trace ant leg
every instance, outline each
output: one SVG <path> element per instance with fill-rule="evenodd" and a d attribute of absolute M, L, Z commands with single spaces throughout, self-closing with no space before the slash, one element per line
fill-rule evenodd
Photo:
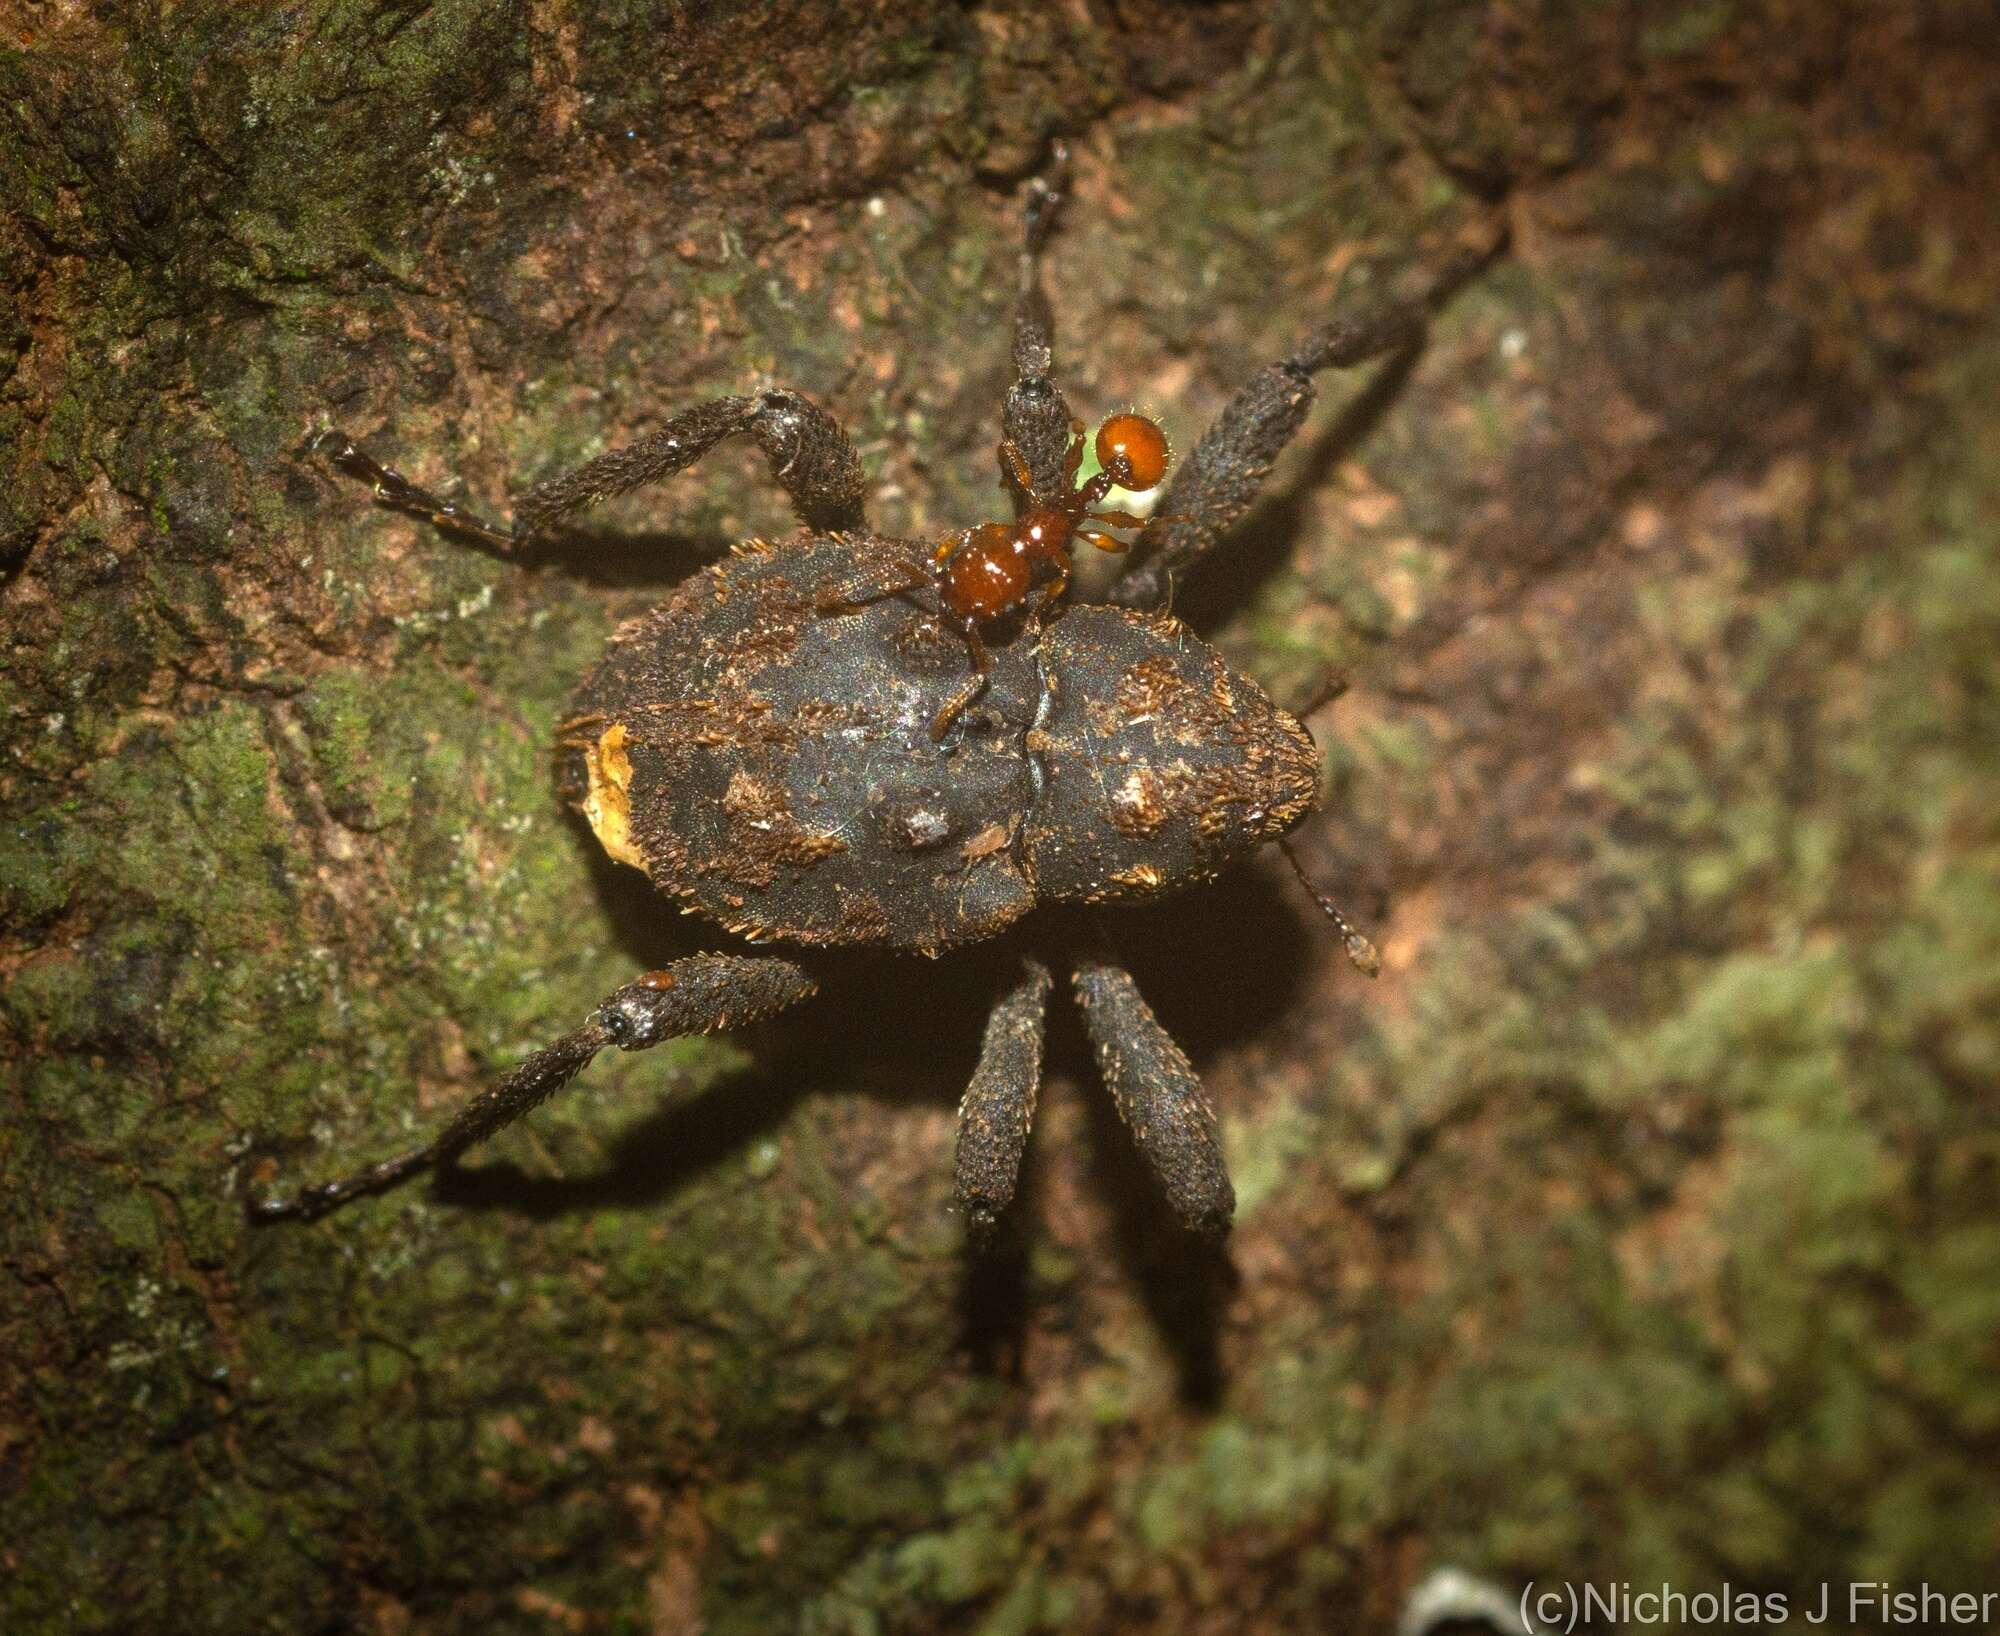
<path fill-rule="evenodd" d="M 1327 368 L 1349 368 L 1391 353 L 1411 357 L 1421 348 L 1429 317 L 1497 252 L 1498 241 L 1482 250 L 1461 252 L 1447 263 L 1423 297 L 1354 319 L 1337 319 L 1312 332 L 1293 355 L 1261 370 L 1231 399 L 1180 466 L 1139 542 L 1145 553 L 1113 586 L 1106 600 L 1126 606 L 1157 607 L 1168 604 L 1176 581 L 1194 568 L 1250 506 L 1274 463 L 1307 418 L 1317 395 L 1312 376 Z"/>
<path fill-rule="evenodd" d="M 1071 423 L 1071 439 L 1065 454 L 1063 475 L 1064 493 L 1071 493 L 1077 488 L 1076 477 L 1082 466 L 1086 444 L 1086 428 L 1082 421 L 1073 419 Z"/>
<path fill-rule="evenodd" d="M 1074 989 L 1103 1079 L 1140 1152 L 1160 1182 L 1172 1208 L 1188 1231 L 1218 1238 L 1228 1228 L 1235 1204 L 1212 1109 L 1184 1052 L 1159 1023 L 1126 970 L 1099 956 L 1080 960 L 1073 973 Z"/>
<path fill-rule="evenodd" d="M 1048 622 L 1054 609 L 1066 593 L 1070 578 L 1070 567 L 1066 554 L 1056 561 L 1057 575 L 1042 586 L 1026 617 L 1026 622 L 1038 630 Z"/>
<path fill-rule="evenodd" d="M 1052 378 L 1054 317 L 1040 278 L 1040 256 L 1062 201 L 1068 173 L 1067 145 L 1057 142 L 1049 175 L 1031 182 L 1024 214 L 1024 233 L 1013 349 L 1015 381 L 1006 398 L 1002 413 L 1003 447 L 1011 443 L 1030 480 L 1024 487 L 1002 453 L 1003 477 L 1014 480 L 1017 515 L 1034 504 L 1033 496 L 1065 494 L 1064 464 L 1072 438 L 1072 414 Z"/>
<path fill-rule="evenodd" d="M 1086 514 L 1086 520 L 1105 524 L 1112 527 L 1131 529 L 1144 528 L 1151 519 L 1119 510 L 1095 510 Z"/>
<path fill-rule="evenodd" d="M 1047 1001 L 1053 983 L 1046 967 L 1028 958 L 1022 980 L 996 1002 L 986 1026 L 978 1064 L 960 1104 L 954 1178 L 955 1203 L 964 1216 L 975 1248 L 989 1241 L 999 1216 L 1013 1200 L 1039 1091 Z"/>
<path fill-rule="evenodd" d="M 1016 494 L 1032 502 L 1034 498 L 1034 479 L 1019 448 L 1011 439 L 1003 439 L 997 450 L 1004 477 L 1012 484 Z"/>
<path fill-rule="evenodd" d="M 331 1182 L 308 1185 L 290 1198 L 266 1197 L 250 1200 L 252 1222 L 319 1218 L 363 1196 L 386 1191 L 424 1170 L 451 1164 L 465 1150 L 497 1133 L 558 1091 L 607 1046 L 639 1051 L 671 1038 L 726 1029 L 762 1018 L 814 994 L 817 985 L 798 964 L 777 958 L 699 954 L 644 975 L 612 992 L 582 1026 L 533 1054 L 498 1083 L 468 1102 L 430 1142 Z"/>
<path fill-rule="evenodd" d="M 773 473 L 805 526 L 822 531 L 866 529 L 866 478 L 849 438 L 833 418 L 796 392 L 773 390 L 752 397 L 718 397 L 683 410 L 650 436 L 541 483 L 518 500 L 511 528 L 500 529 L 412 484 L 399 473 L 376 462 L 337 429 L 322 431 L 308 446 L 309 452 L 324 452 L 339 470 L 372 483 L 377 503 L 424 517 L 443 528 L 468 533 L 504 548 L 526 543 L 564 516 L 689 467 L 728 436 L 747 431 L 756 438 Z"/>
<path fill-rule="evenodd" d="M 974 674 L 964 679 L 935 715 L 929 731 L 933 742 L 940 742 L 957 718 L 987 687 L 991 669 L 991 658 L 974 625 L 967 624 L 962 631 L 974 669 Z"/>

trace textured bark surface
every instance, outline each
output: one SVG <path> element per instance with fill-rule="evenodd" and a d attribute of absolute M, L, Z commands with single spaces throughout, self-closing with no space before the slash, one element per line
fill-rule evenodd
<path fill-rule="evenodd" d="M 0 8 L 0 803 L 0 1626 L 9 1631 L 1379 1631 L 1426 1568 L 1794 1593 L 1859 1578 L 1971 1588 L 2000 1552 L 2000 677 L 2000 107 L 1990 6 L 1804 0 L 869 4 L 12 5 Z M 426 483 L 457 474 L 485 507 L 710 393 L 795 384 L 856 433 L 884 526 L 916 532 L 991 515 L 1019 187 L 1057 131 L 1077 148 L 1077 193 L 1050 258 L 1064 387 L 1091 416 L 1136 402 L 1186 444 L 1236 383 L 1342 304 L 1394 285 L 1491 206 L 1512 249 L 1453 302 L 1411 367 L 1340 381 L 1239 538 L 1178 605 L 1285 700 L 1337 664 L 1355 686 L 1319 717 L 1332 811 L 1303 846 L 1384 950 L 1371 987 L 1274 865 L 1114 922 L 1119 954 L 1206 1079 L 1242 1203 L 1220 1258 L 1174 1232 L 1059 1006 L 1025 1194 L 993 1258 L 969 1266 L 949 1202 L 953 1109 L 1017 947 L 937 961 L 830 960 L 814 1005 L 743 1037 L 607 1060 L 458 1175 L 299 1229 L 246 1230 L 244 1189 L 391 1153 L 632 974 L 698 945 L 556 805 L 550 761 L 558 706 L 609 630 L 728 540 L 786 524 L 754 450 L 729 450 L 510 564 L 377 509 L 297 451 L 329 417 Z"/>

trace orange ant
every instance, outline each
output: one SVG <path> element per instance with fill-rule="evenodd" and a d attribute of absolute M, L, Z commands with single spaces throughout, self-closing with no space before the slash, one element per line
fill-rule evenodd
<path fill-rule="evenodd" d="M 1104 420 L 1093 443 L 1100 472 L 1078 485 L 1085 446 L 1084 424 L 1075 421 L 1064 465 L 1064 491 L 1058 500 L 1038 495 L 1027 462 L 1011 438 L 999 445 L 1002 466 L 1029 506 L 1013 523 L 988 523 L 943 535 L 930 565 L 942 617 L 958 623 L 975 670 L 935 715 L 930 729 L 933 740 L 941 740 L 959 714 L 985 688 L 992 661 L 979 631 L 1023 606 L 1035 585 L 1037 564 L 1052 568 L 1030 615 L 1039 623 L 1067 589 L 1071 569 L 1070 542 L 1079 538 L 1106 552 L 1124 552 L 1129 545 L 1105 530 L 1141 528 L 1147 519 L 1124 511 L 1095 509 L 1114 487 L 1137 493 L 1153 489 L 1164 479 L 1172 454 L 1158 423 L 1128 411 Z"/>
<path fill-rule="evenodd" d="M 821 613 L 848 612 L 880 597 L 905 593 L 929 582 L 936 590 L 940 620 L 958 625 L 975 672 L 952 693 L 931 721 L 930 738 L 940 742 L 958 717 L 987 685 L 992 663 L 980 629 L 1018 611 L 1036 587 L 1038 564 L 1052 568 L 1028 617 L 1040 622 L 1068 587 L 1071 567 L 1070 542 L 1079 538 L 1106 552 L 1124 552 L 1129 545 L 1105 530 L 1141 528 L 1150 520 L 1124 511 L 1095 509 L 1114 487 L 1138 494 L 1155 488 L 1165 477 L 1172 451 L 1158 423 L 1129 411 L 1105 419 L 1093 440 L 1100 472 L 1078 485 L 1086 442 L 1083 422 L 1072 421 L 1060 499 L 1039 495 L 1027 461 L 1011 437 L 999 445 L 1003 469 L 1029 505 L 1014 522 L 984 524 L 943 534 L 928 565 L 912 558 L 892 558 L 865 576 L 827 593 L 818 603 Z"/>
<path fill-rule="evenodd" d="M 1055 577 L 1047 583 L 1038 609 L 1052 604 L 1066 588 L 1070 571 L 1069 544 L 1074 535 L 1105 551 L 1124 552 L 1128 545 L 1091 524 L 1122 528 L 1139 528 L 1147 520 L 1125 512 L 1092 510 L 1115 487 L 1143 493 L 1162 481 L 1171 455 L 1159 425 L 1134 413 L 1122 413 L 1108 418 L 1098 430 L 1094 445 L 1101 471 L 1082 485 L 1075 483 L 1085 446 L 1082 425 L 1077 422 L 1065 462 L 1066 495 L 1057 503 L 1036 496 L 1027 464 L 1013 441 L 1002 442 L 1000 453 L 1008 474 L 1032 506 L 1012 524 L 990 523 L 944 535 L 936 552 L 940 600 L 945 610 L 965 623 L 968 632 L 1017 608 L 1029 595 L 1035 563 L 1046 562 L 1055 569 Z"/>

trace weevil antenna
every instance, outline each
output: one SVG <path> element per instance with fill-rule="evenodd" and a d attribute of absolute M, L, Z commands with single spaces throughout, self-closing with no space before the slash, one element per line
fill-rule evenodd
<path fill-rule="evenodd" d="M 1373 943 L 1350 923 L 1343 913 L 1309 877 L 1287 838 L 1280 838 L 1279 845 L 1291 868 L 1308 894 L 1341 935 L 1345 953 L 1355 968 L 1371 979 L 1379 976 L 1381 968 L 1380 956 Z"/>

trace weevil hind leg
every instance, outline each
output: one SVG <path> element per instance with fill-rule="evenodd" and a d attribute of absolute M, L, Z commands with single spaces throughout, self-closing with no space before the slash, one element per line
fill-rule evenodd
<path fill-rule="evenodd" d="M 1093 955 L 1078 962 L 1073 971 L 1073 986 L 1100 1073 L 1118 1111 L 1181 1224 L 1191 1233 L 1214 1240 L 1227 1232 L 1236 1205 L 1212 1109 L 1188 1058 L 1144 1002 L 1130 973 L 1106 957 Z"/>
<path fill-rule="evenodd" d="M 1021 979 L 996 1002 L 986 1025 L 978 1064 L 960 1104 L 954 1176 L 955 1202 L 966 1218 L 968 1235 L 976 1248 L 989 1242 L 1002 1213 L 1012 1204 L 1039 1093 L 1047 1004 L 1053 980 L 1043 964 L 1028 958 Z"/>
<path fill-rule="evenodd" d="M 448 1165 L 470 1148 L 498 1133 L 563 1088 L 606 1047 L 641 1050 L 671 1038 L 720 1031 L 760 1019 L 811 996 L 817 986 L 801 966 L 780 958 L 698 954 L 642 976 L 609 994 L 582 1026 L 534 1053 L 493 1086 L 468 1101 L 429 1142 L 333 1181 L 307 1185 L 289 1197 L 264 1196 L 252 1199 L 247 1209 L 253 1223 L 318 1219 L 362 1197 L 385 1192 L 427 1170 Z"/>

